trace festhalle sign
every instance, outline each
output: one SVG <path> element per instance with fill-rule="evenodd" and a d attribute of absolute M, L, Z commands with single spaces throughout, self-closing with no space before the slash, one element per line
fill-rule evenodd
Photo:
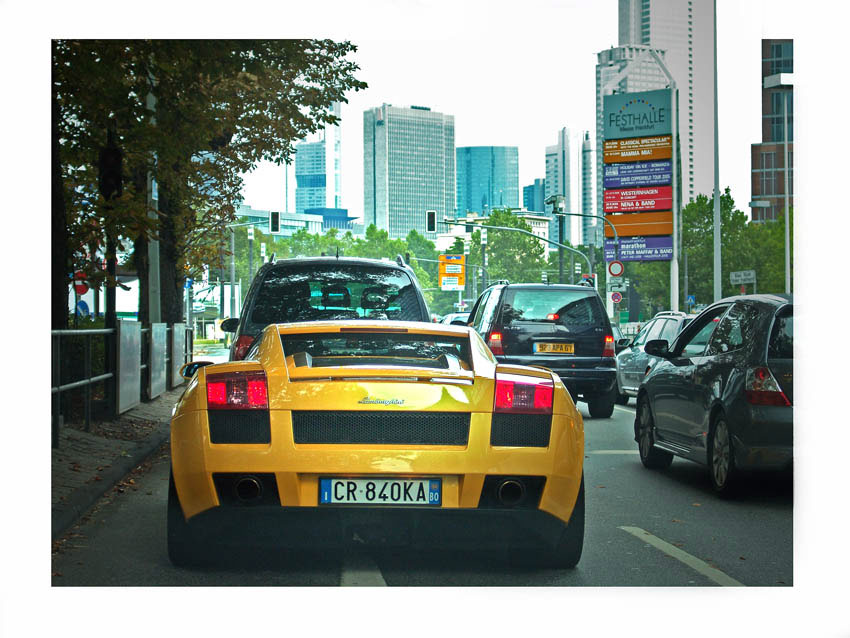
<path fill-rule="evenodd" d="M 671 134 L 671 116 L 670 89 L 643 92 L 608 95 L 603 97 L 604 117 L 604 139 L 608 140 Z"/>

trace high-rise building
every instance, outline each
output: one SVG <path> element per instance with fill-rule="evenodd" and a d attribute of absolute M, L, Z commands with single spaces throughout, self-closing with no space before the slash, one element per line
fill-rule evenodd
<path fill-rule="evenodd" d="M 762 142 L 751 146 L 751 164 L 752 218 L 752 222 L 774 221 L 785 214 L 785 115 L 787 110 L 789 209 L 793 206 L 793 39 L 762 39 Z"/>
<path fill-rule="evenodd" d="M 462 215 L 467 212 L 475 212 L 487 214 L 494 208 L 517 208 L 519 198 L 518 175 L 518 147 L 483 146 L 481 147 L 460 147 L 456 149 L 457 206 L 458 213 Z"/>
<path fill-rule="evenodd" d="M 545 212 L 545 178 L 536 178 L 533 184 L 523 187 L 523 208 L 529 211 L 541 212 Z"/>
<path fill-rule="evenodd" d="M 584 131 L 581 149 L 581 213 L 585 215 L 593 215 L 593 163 L 592 150 L 589 131 Z M 581 245 L 600 245 L 601 239 L 597 233 L 597 220 L 592 217 L 581 217 Z"/>
<path fill-rule="evenodd" d="M 679 94 L 679 110 L 678 125 L 681 153 L 681 171 L 682 199 L 685 204 L 700 194 L 712 195 L 714 180 L 714 14 L 713 3 L 703 0 L 619 0 L 619 47 L 641 45 L 665 51 L 664 62 L 676 82 Z M 666 82 L 660 86 L 651 86 L 646 89 L 666 88 Z"/>
<path fill-rule="evenodd" d="M 437 233 L 426 233 L 426 210 L 436 210 L 438 220 L 454 215 L 456 194 L 455 171 L 454 116 L 435 112 L 426 107 L 412 106 L 408 108 L 385 105 L 364 111 L 364 223 L 367 227 L 371 224 L 388 231 L 390 238 L 405 238 L 412 228 L 433 240 Z M 442 232 L 442 225 L 438 223 L 438 231 Z"/>
<path fill-rule="evenodd" d="M 546 147 L 545 162 L 545 194 L 544 201 L 553 195 L 561 195 L 565 197 L 564 213 L 573 213 L 571 205 L 570 141 L 569 129 L 565 127 L 558 131 L 558 139 L 555 145 Z M 550 223 L 549 237 L 561 243 L 565 243 L 571 241 L 571 218 L 566 216 L 564 226 L 565 230 L 564 237 L 559 237 L 558 226 L 558 218 L 552 216 Z M 549 247 L 557 251 L 557 247 Z M 551 215 L 551 209 L 547 213 Z"/>
<path fill-rule="evenodd" d="M 295 212 L 301 214 L 312 208 L 337 208 L 341 207 L 340 142 L 340 126 L 334 125 L 325 128 L 295 145 L 295 176 L 296 180 L 295 203 Z M 335 116 L 340 116 L 340 104 L 336 102 L 332 104 L 330 112 Z"/>
<path fill-rule="evenodd" d="M 603 215 L 603 171 L 604 127 L 603 96 L 615 93 L 629 93 L 662 89 L 667 86 L 666 77 L 651 55 L 651 47 L 640 45 L 613 47 L 599 52 L 596 73 L 596 215 Z M 661 59 L 665 60 L 665 53 L 660 50 L 655 50 Z M 600 235 L 603 229 L 599 227 Z"/>

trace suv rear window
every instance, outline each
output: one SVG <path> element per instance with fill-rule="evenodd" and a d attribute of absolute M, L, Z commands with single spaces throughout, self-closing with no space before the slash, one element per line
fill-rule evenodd
<path fill-rule="evenodd" d="M 506 293 L 502 311 L 501 323 L 506 326 L 515 322 L 536 321 L 555 321 L 571 326 L 595 326 L 606 323 L 601 302 L 595 292 L 552 288 L 530 289 L 509 289 Z"/>
<path fill-rule="evenodd" d="M 413 282 L 405 272 L 392 268 L 328 263 L 320 264 L 281 265 L 267 272 L 257 292 L 250 316 L 250 323 L 261 324 L 348 319 L 391 319 L 411 321 L 424 321 L 422 312 Z"/>
<path fill-rule="evenodd" d="M 793 359 L 793 309 L 789 307 L 781 309 L 777 314 L 772 330 L 768 350 L 768 357 L 772 359 Z"/>

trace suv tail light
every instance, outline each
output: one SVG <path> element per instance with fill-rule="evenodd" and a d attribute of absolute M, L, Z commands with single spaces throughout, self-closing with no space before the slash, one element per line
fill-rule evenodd
<path fill-rule="evenodd" d="M 247 335 L 241 335 L 234 344 L 233 355 L 233 360 L 242 360 L 250 347 L 254 341 L 254 337 Z"/>
<path fill-rule="evenodd" d="M 785 406 L 791 406 L 790 402 L 782 391 L 768 367 L 748 368 L 746 377 L 745 392 L 747 402 L 754 405 Z"/>
<path fill-rule="evenodd" d="M 552 414 L 554 385 L 552 380 L 521 375 L 500 373 L 497 372 L 495 378 L 496 384 L 495 389 L 494 412 L 501 412 L 533 414 Z"/>
<path fill-rule="evenodd" d="M 493 326 L 487 337 L 487 345 L 494 355 L 504 355 L 504 351 L 502 343 L 502 330 L 501 326 Z"/>
<path fill-rule="evenodd" d="M 208 409 L 268 409 L 268 400 L 267 379 L 264 371 L 259 371 L 207 374 L 206 379 L 207 401 Z"/>
<path fill-rule="evenodd" d="M 615 345 L 613 335 L 609 334 L 604 337 L 602 357 L 615 357 Z"/>

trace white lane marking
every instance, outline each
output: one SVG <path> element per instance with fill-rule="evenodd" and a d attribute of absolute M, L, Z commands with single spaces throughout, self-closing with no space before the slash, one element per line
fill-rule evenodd
<path fill-rule="evenodd" d="M 605 455 L 622 454 L 639 454 L 639 450 L 634 450 L 631 449 L 627 450 L 594 450 L 586 452 L 589 454 L 601 454 Z"/>
<path fill-rule="evenodd" d="M 742 583 L 686 552 L 638 527 L 620 526 L 618 528 L 631 534 L 690 567 L 721 586 L 744 586 Z"/>
<path fill-rule="evenodd" d="M 386 583 L 376 563 L 369 557 L 365 555 L 359 555 L 357 556 L 347 557 L 344 562 L 341 575 L 340 586 L 381 587 L 385 587 Z"/>

